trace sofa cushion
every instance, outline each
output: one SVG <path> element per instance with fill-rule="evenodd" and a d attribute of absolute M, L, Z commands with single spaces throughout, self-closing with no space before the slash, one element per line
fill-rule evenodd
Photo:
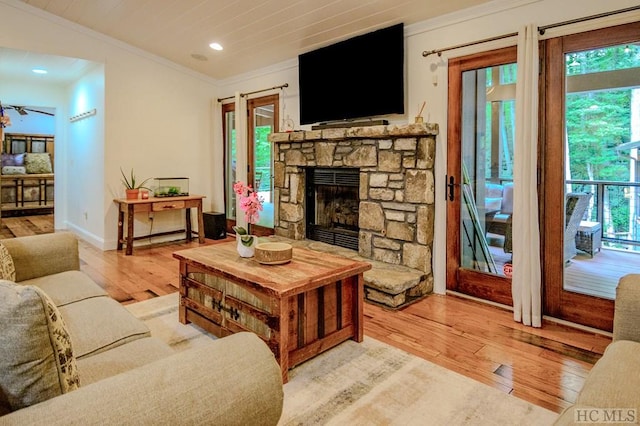
<path fill-rule="evenodd" d="M 502 203 L 502 198 L 485 198 L 485 207 L 486 211 L 490 211 L 491 212 L 496 211 L 500 211 Z"/>
<path fill-rule="evenodd" d="M 53 301 L 59 307 L 72 303 L 94 297 L 108 296 L 107 292 L 98 285 L 88 276 L 82 271 L 68 271 L 23 281 L 19 284 L 30 285 L 34 285 L 42 289 Z"/>
<path fill-rule="evenodd" d="M 638 391 L 640 384 L 640 343 L 632 341 L 619 340 L 612 343 L 607 347 L 603 356 L 592 368 L 575 403 L 579 405 L 606 408 L 640 408 L 640 395 Z"/>
<path fill-rule="evenodd" d="M 18 283 L 31 279 L 71 270 L 80 270 L 80 263 L 77 237 L 71 232 L 66 231 L 13 238 L 3 240 L 13 259 L 16 269 L 16 279 Z"/>
<path fill-rule="evenodd" d="M 32 174 L 40 174 L 53 173 L 51 161 L 49 153 L 27 153 L 24 160 L 25 166 L 27 173 Z"/>
<path fill-rule="evenodd" d="M 0 279 L 4 280 L 15 281 L 16 277 L 15 265 L 14 264 L 13 259 L 6 247 L 0 241 Z"/>
<path fill-rule="evenodd" d="M 0 280 L 0 325 L 0 372 L 0 405 L 4 405 L 4 410 L 14 411 L 46 400 L 78 388 L 79 384 L 78 373 L 70 336 L 62 316 L 54 304 L 43 291 L 33 286 L 22 286 L 6 280 Z"/>
<path fill-rule="evenodd" d="M 95 355 L 83 358 L 78 360 L 78 368 L 81 379 L 84 386 L 121 373 L 128 371 L 174 354 L 175 352 L 172 348 L 160 339 L 153 337 L 149 337 L 132 341 L 107 351 L 99 353 Z"/>
<path fill-rule="evenodd" d="M 74 349 L 78 360 L 110 349 L 140 338 L 150 336 L 150 331 L 144 323 L 136 318 L 115 300 L 105 296 L 95 297 L 64 305 L 59 308 L 69 328 L 70 334 L 74 342 Z"/>
<path fill-rule="evenodd" d="M 513 213 L 513 199 L 514 189 L 512 181 L 504 184 L 503 192 L 503 196 L 501 209 L 501 213 L 509 215 Z"/>

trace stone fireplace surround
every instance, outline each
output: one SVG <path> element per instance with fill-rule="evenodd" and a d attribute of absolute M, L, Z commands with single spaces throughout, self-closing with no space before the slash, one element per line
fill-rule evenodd
<path fill-rule="evenodd" d="M 308 167 L 347 167 L 360 169 L 359 208 L 359 246 L 358 255 L 375 263 L 382 263 L 383 267 L 378 274 L 373 268 L 365 278 L 365 295 L 368 300 L 394 307 L 399 307 L 433 290 L 432 259 L 435 204 L 434 174 L 435 142 L 439 127 L 435 124 L 416 124 L 324 129 L 271 134 L 268 139 L 274 144 L 274 177 L 275 235 L 295 240 L 305 240 L 305 172 Z M 411 285 L 404 282 L 395 287 L 384 277 L 396 273 L 407 275 L 408 271 L 418 272 L 419 279 L 411 279 Z"/>

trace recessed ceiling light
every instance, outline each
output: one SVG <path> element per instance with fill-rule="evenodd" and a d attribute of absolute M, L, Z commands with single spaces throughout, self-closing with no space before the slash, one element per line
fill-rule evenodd
<path fill-rule="evenodd" d="M 212 42 L 214 43 L 209 44 L 210 48 L 213 48 L 211 49 L 219 51 L 223 50 L 223 49 L 222 45 L 216 42 Z"/>
<path fill-rule="evenodd" d="M 36 69 L 32 69 L 32 72 L 38 74 L 47 74 L 48 72 L 47 70 L 38 68 L 34 68 Z"/>

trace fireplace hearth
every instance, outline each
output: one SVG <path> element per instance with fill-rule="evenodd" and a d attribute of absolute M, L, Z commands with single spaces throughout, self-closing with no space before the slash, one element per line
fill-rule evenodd
<path fill-rule="evenodd" d="M 358 222 L 359 212 L 359 191 L 360 173 L 358 168 L 319 168 L 311 167 L 306 169 L 305 177 L 306 185 L 306 238 L 355 250 L 358 250 L 359 230 Z"/>

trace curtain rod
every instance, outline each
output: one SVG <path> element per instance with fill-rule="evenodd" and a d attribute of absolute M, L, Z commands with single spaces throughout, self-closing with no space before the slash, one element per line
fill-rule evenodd
<path fill-rule="evenodd" d="M 518 34 L 517 32 L 502 35 L 488 38 L 476 41 L 458 45 L 448 47 L 440 49 L 436 49 L 429 51 L 423 51 L 422 54 L 423 58 L 433 54 L 438 54 L 436 55 L 441 56 L 443 52 L 456 49 L 484 43 L 511 37 L 517 36 Z"/>
<path fill-rule="evenodd" d="M 627 8 L 611 11 L 589 16 L 561 22 L 544 26 L 538 27 L 538 31 L 540 35 L 543 35 L 547 29 L 559 27 L 572 24 L 591 20 L 606 17 L 631 11 L 640 10 L 640 6 L 633 6 Z M 488 38 L 481 40 L 434 50 L 422 52 L 422 56 L 425 57 L 434 54 L 441 56 L 443 52 L 488 42 L 516 36 L 519 34 L 516 32 Z"/>
<path fill-rule="evenodd" d="M 543 35 L 547 29 L 549 29 L 582 22 L 600 18 L 606 17 L 631 11 L 640 10 L 640 5 L 626 8 L 613 11 L 607 12 L 602 13 L 581 18 L 578 18 L 571 20 L 561 22 L 544 26 L 538 27 L 539 34 Z"/>
<path fill-rule="evenodd" d="M 240 93 L 241 98 L 242 97 L 249 96 L 249 95 L 266 91 L 285 88 L 289 86 L 287 82 L 283 84 L 278 86 L 274 86 L 272 87 L 244 93 Z M 235 98 L 235 96 L 227 96 L 229 97 L 222 98 L 218 98 L 218 102 L 222 102 L 222 101 Z"/>

